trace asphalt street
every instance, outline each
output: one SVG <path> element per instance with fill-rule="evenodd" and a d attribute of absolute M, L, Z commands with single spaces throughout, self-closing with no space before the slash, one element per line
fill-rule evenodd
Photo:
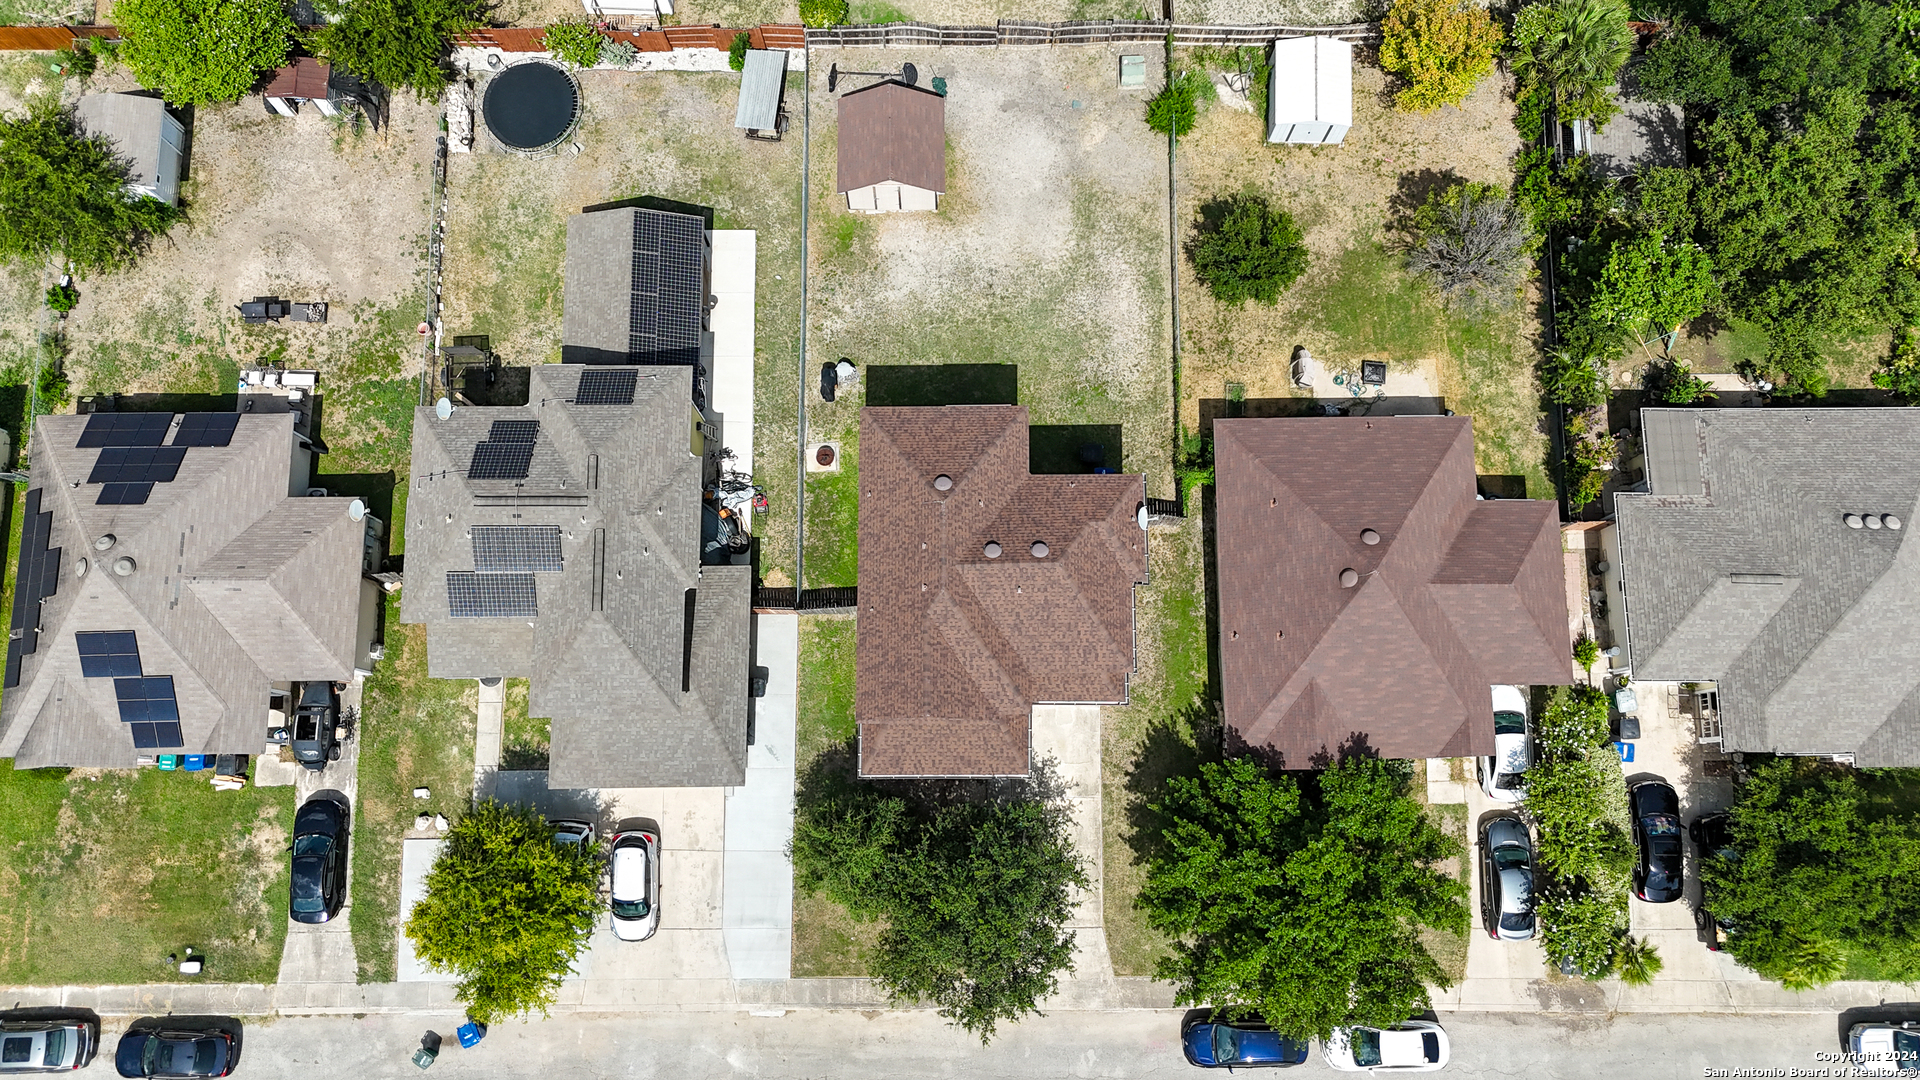
<path fill-rule="evenodd" d="M 288 1017 L 246 1025 L 236 1075 L 243 1078 L 415 1077 L 421 1074 L 409 1057 L 429 1029 L 446 1039 L 429 1077 L 538 1077 L 553 1080 L 641 1077 L 704 1078 L 825 1078 L 907 1080 L 920 1077 L 1014 1078 L 1067 1077 L 1160 1078 L 1202 1075 L 1184 1063 L 1176 1039 L 1181 1012 L 1060 1012 L 1007 1026 L 988 1047 L 926 1012 L 799 1011 L 779 1016 L 692 1012 L 558 1016 L 537 1022 L 496 1025 L 476 1049 L 459 1048 L 450 1016 Z M 1815 1070 L 1832 1065 L 1818 1056 L 1839 1049 L 1839 1017 L 1833 1014 L 1624 1016 L 1613 1018 L 1451 1012 L 1438 1016 L 1450 1034 L 1454 1058 L 1444 1076 L 1505 1080 L 1632 1076 L 1635 1080 L 1731 1075 L 1739 1069 Z M 110 1020 L 94 1075 L 113 1069 L 110 1055 L 124 1020 Z M 1287 1075 L 1329 1075 L 1316 1043 L 1313 1060 Z"/>

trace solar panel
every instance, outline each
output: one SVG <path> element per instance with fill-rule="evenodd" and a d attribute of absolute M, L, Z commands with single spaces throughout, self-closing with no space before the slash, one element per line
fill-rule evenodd
<path fill-rule="evenodd" d="M 148 501 L 154 484 L 150 482 L 127 483 L 116 482 L 103 484 L 96 500 L 96 505 L 141 505 Z"/>
<path fill-rule="evenodd" d="M 137 446 L 133 447 L 110 447 L 102 449 L 88 478 L 87 483 L 107 483 L 170 482 L 174 480 L 186 454 L 186 448 L 181 446 Z"/>
<path fill-rule="evenodd" d="M 228 447 L 236 430 L 239 417 L 239 413 L 187 413 L 182 416 L 180 425 L 169 444 L 178 447 Z"/>
<path fill-rule="evenodd" d="M 146 677 L 116 678 L 115 683 L 116 697 L 121 720 L 128 723 L 143 722 L 177 722 L 179 718 L 172 676 Z"/>
<path fill-rule="evenodd" d="M 77 444 L 79 448 L 101 447 L 160 446 L 164 440 L 173 418 L 171 413 L 92 413 Z"/>
<path fill-rule="evenodd" d="M 136 749 L 167 749 L 184 747 L 184 741 L 180 725 L 176 722 L 137 722 L 128 724 Z"/>
<path fill-rule="evenodd" d="M 575 405 L 605 405 L 610 404 L 629 405 L 633 403 L 637 382 L 637 372 L 631 369 L 615 368 L 590 368 L 582 371 L 580 381 L 573 400 Z"/>
<path fill-rule="evenodd" d="M 107 677 L 122 678 L 140 677 L 142 673 L 136 635 L 133 631 L 111 632 L 76 632 L 75 637 L 82 667 L 83 678 Z"/>
<path fill-rule="evenodd" d="M 540 426 L 539 421 L 497 420 L 492 423 L 488 441 L 515 443 L 532 443 L 536 440 Z"/>
<path fill-rule="evenodd" d="M 633 362 L 653 364 L 692 364 L 698 361 L 706 300 L 704 274 L 704 222 L 688 215 L 644 211 L 636 214 L 630 301 L 629 354 Z"/>
<path fill-rule="evenodd" d="M 447 579 L 450 618 L 482 618 L 503 617 L 526 618 L 538 616 L 534 575 L 530 573 L 481 573 L 449 571 Z"/>
<path fill-rule="evenodd" d="M 558 526 L 501 526 L 481 525 L 470 529 L 475 571 L 482 573 L 523 572 L 559 572 L 563 570 L 560 530 Z"/>
<path fill-rule="evenodd" d="M 496 442 L 488 441 L 476 444 L 467 474 L 469 479 L 524 479 L 527 475 L 532 455 L 534 444 L 529 442 Z"/>
<path fill-rule="evenodd" d="M 49 548 L 53 513 L 40 511 L 43 488 L 32 488 L 26 493 L 16 588 L 12 616 L 4 686 L 11 688 L 19 684 L 23 657 L 36 652 L 41 601 L 57 592 L 62 548 Z"/>

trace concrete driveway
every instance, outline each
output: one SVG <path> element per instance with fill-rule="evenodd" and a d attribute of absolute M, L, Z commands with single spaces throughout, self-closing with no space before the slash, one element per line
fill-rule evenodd
<path fill-rule="evenodd" d="M 352 898 L 350 890 L 338 914 L 327 923 L 314 925 L 289 922 L 277 981 L 283 984 L 354 984 L 357 980 L 357 963 L 348 921 Z M 358 814 L 357 767 L 359 744 L 357 736 L 341 745 L 340 757 L 318 772 L 294 765 L 292 776 L 297 806 L 323 792 L 345 797 L 354 814 Z M 349 685 L 340 695 L 340 709 L 359 711 L 362 687 L 357 682 Z M 355 854 L 350 832 L 355 823 L 350 818 L 349 861 L 348 877 L 351 881 L 351 861 Z"/>

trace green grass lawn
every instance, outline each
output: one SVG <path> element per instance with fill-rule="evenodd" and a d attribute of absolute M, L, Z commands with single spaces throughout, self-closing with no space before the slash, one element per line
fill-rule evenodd
<path fill-rule="evenodd" d="M 0 982 L 23 985 L 118 984 L 181 981 L 185 978 L 165 958 L 189 947 L 207 958 L 206 978 L 222 982 L 274 982 L 286 932 L 287 856 L 294 806 L 293 788 L 249 788 L 234 792 L 214 791 L 207 774 L 146 770 L 13 770 L 11 759 L 0 762 Z"/>
<path fill-rule="evenodd" d="M 855 620 L 846 617 L 808 616 L 800 621 L 798 707 L 796 738 L 796 767 L 801 774 L 822 751 L 851 742 L 857 732 L 854 718 Z M 843 907 L 823 896 L 808 894 L 796 887 L 794 901 L 792 972 L 795 977 L 862 976 L 882 928 L 880 922 L 857 922 Z"/>
<path fill-rule="evenodd" d="M 1461 842 L 1463 847 L 1455 865 L 1442 868 L 1451 876 L 1469 884 L 1469 894 L 1460 901 L 1469 914 L 1468 927 L 1457 934 L 1423 927 L 1420 935 L 1422 944 L 1456 985 L 1465 978 L 1467 965 L 1470 936 L 1475 930 L 1474 899 L 1471 895 L 1471 841 L 1467 807 L 1463 804 L 1428 804 L 1426 808 L 1427 816 L 1442 830 Z M 1417 774 L 1414 781 L 1416 788 L 1423 782 Z"/>
<path fill-rule="evenodd" d="M 444 680 L 428 678 L 424 626 L 399 624 L 399 598 L 390 597 L 386 610 L 386 656 L 365 684 L 360 728 L 359 805 L 355 826 L 350 921 L 361 982 L 392 981 L 396 972 L 401 837 L 421 811 L 458 817 L 468 806 L 472 791 L 474 726 L 477 706 L 477 684 L 470 680 Z M 429 800 L 413 799 L 412 790 L 423 785 L 432 791 Z"/>
<path fill-rule="evenodd" d="M 528 708 L 530 683 L 526 678 L 508 678 L 504 682 L 502 768 L 512 770 L 543 770 L 548 767 L 551 738 L 549 718 L 530 716 Z"/>

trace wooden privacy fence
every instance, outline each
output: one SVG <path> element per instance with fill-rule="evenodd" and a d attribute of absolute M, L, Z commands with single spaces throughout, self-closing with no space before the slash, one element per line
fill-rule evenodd
<path fill-rule="evenodd" d="M 807 28 L 805 34 L 808 45 L 827 47 L 865 47 L 1034 46 L 1164 42 L 1170 35 L 1175 46 L 1264 45 L 1279 37 L 1316 35 L 1368 40 L 1378 35 L 1375 26 L 1365 23 L 1312 27 L 1281 25 L 1224 26 L 1172 23 L 1163 20 L 1042 22 L 1002 20 L 995 26 L 945 26 L 915 23 Z"/>
<path fill-rule="evenodd" d="M 620 30 L 603 30 L 610 39 L 632 43 L 639 52 L 668 52 L 678 49 L 707 48 L 727 50 L 738 34 L 747 33 L 752 47 L 758 49 L 796 49 L 806 47 L 806 36 L 803 28 L 796 25 L 764 25 L 751 28 L 726 28 L 715 26 L 680 26 L 632 31 Z M 543 28 L 491 28 L 468 32 L 455 39 L 458 47 L 497 48 L 510 53 L 545 52 Z"/>

